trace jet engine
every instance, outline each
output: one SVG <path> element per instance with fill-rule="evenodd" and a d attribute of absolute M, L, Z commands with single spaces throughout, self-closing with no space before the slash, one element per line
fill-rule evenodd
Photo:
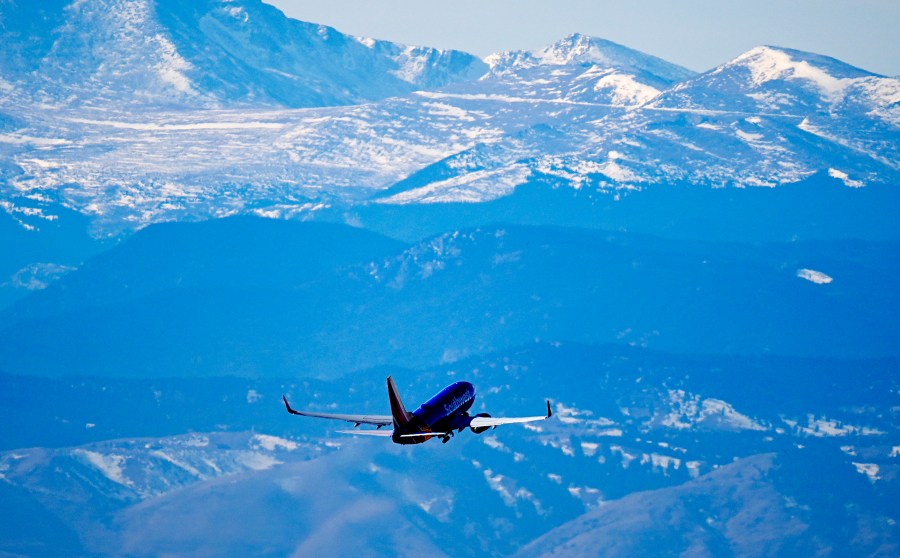
<path fill-rule="evenodd" d="M 492 427 L 486 426 L 484 427 L 470 427 L 473 433 L 480 434 L 486 431 Z M 479 413 L 472 418 L 483 417 L 490 417 L 491 415 L 487 413 Z"/>

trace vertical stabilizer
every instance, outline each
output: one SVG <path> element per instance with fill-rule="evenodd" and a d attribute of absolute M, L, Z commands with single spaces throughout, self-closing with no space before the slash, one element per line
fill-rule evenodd
<path fill-rule="evenodd" d="M 390 375 L 387 379 L 387 384 L 391 410 L 394 424 L 394 429 L 397 430 L 410 422 L 411 416 L 406 410 L 399 395 L 395 383 Z"/>

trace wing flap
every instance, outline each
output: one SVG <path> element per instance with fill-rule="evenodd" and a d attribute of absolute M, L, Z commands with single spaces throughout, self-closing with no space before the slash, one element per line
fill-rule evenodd
<path fill-rule="evenodd" d="M 338 430 L 334 432 L 343 434 L 367 436 L 380 437 L 390 437 L 395 433 L 391 430 L 353 429 L 355 430 Z M 451 433 L 441 432 L 421 432 L 419 433 L 415 433 L 401 434 L 400 437 L 405 438 L 430 437 L 434 436 L 438 437 L 448 435 Z"/>
<path fill-rule="evenodd" d="M 358 429 L 354 430 L 338 430 L 334 432 L 344 434 L 365 436 L 380 437 L 391 437 L 394 431 L 388 430 L 373 430 L 369 429 L 367 430 Z"/>

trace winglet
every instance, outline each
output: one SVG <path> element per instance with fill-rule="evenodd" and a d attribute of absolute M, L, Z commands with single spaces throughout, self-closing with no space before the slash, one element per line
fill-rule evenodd
<path fill-rule="evenodd" d="M 302 414 L 292 408 L 289 403 L 285 395 L 283 395 L 283 400 L 287 410 L 290 414 L 298 415 Z"/>
<path fill-rule="evenodd" d="M 550 402 L 551 401 L 547 400 L 547 417 L 545 418 L 549 418 L 552 416 L 552 412 Z"/>

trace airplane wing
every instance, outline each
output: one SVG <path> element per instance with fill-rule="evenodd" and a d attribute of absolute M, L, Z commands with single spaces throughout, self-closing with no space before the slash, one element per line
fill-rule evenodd
<path fill-rule="evenodd" d="M 355 425 L 368 424 L 379 426 L 379 427 L 393 424 L 393 417 L 389 415 L 367 415 L 341 414 L 321 413 L 305 411 L 298 411 L 292 408 L 285 396 L 282 397 L 288 412 L 295 415 L 338 420 L 355 423 Z M 385 431 L 388 436 L 391 432 Z"/>
<path fill-rule="evenodd" d="M 547 402 L 547 416 L 517 417 L 510 418 L 478 417 L 473 417 L 468 425 L 473 428 L 477 428 L 494 427 L 507 424 L 524 423 L 549 419 L 552 415 L 549 399 Z"/>

